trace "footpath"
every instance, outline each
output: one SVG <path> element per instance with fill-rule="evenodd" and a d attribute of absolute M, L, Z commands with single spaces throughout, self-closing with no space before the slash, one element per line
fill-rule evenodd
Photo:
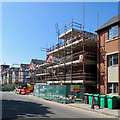
<path fill-rule="evenodd" d="M 83 103 L 81 103 L 77 102 L 79 103 L 74 103 L 64 104 L 64 105 L 78 108 L 91 111 L 101 113 L 103 114 L 112 116 L 120 118 L 120 108 L 119 110 L 117 109 L 112 109 L 104 108 L 100 107 L 100 110 L 98 106 L 95 106 L 94 109 L 91 109 L 91 105 Z M 25 95 L 32 98 L 38 98 L 39 99 L 39 97 L 33 96 L 33 94 L 29 94 L 31 95 Z M 42 98 L 41 98 L 40 99 L 46 100 Z M 55 102 L 54 100 L 53 102 Z M 61 102 L 60 104 L 62 104 Z M 48 100 L 47 99 L 47 101 L 48 101 Z M 57 103 L 58 103 L 58 102 L 57 101 Z"/>
<path fill-rule="evenodd" d="M 102 108 L 101 106 L 100 110 L 98 106 L 95 106 L 95 109 L 91 109 L 91 105 L 82 103 L 75 103 L 73 104 L 67 104 L 70 106 L 83 109 L 96 112 L 104 114 L 109 115 L 116 117 L 119 117 L 120 119 L 120 110 L 116 109 L 114 109 Z"/>

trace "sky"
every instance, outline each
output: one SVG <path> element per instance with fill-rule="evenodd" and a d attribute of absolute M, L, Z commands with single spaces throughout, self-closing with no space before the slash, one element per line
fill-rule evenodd
<path fill-rule="evenodd" d="M 55 24 L 58 23 L 59 29 L 64 27 L 66 25 L 64 24 L 69 24 L 72 20 L 81 24 L 83 24 L 83 3 L 81 2 L 49 2 L 6 2 L 2 4 L 2 64 L 8 64 L 12 66 L 12 64 L 30 64 L 31 59 L 38 59 L 45 60 L 46 58 L 46 53 L 45 51 L 41 51 L 40 48 L 50 47 L 53 45 L 57 44 L 58 41 L 56 31 Z M 106 23 L 106 22 L 114 16 L 118 14 L 118 3 L 116 2 L 85 2 L 85 30 L 95 33 L 97 29 L 97 13 L 99 13 L 99 27 Z"/>

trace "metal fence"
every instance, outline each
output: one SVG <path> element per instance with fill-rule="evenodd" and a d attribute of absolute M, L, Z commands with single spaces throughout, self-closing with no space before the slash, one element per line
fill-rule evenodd
<path fill-rule="evenodd" d="M 15 88 L 15 84 L 12 84 L 8 85 L 0 86 L 0 91 L 2 87 L 3 89 L 4 87 L 4 91 L 13 91 Z"/>
<path fill-rule="evenodd" d="M 84 92 L 83 85 L 43 85 L 38 84 L 34 85 L 34 96 L 35 96 L 49 100 L 52 100 L 64 103 L 68 103 L 79 102 L 83 102 L 84 100 L 83 101 L 84 96 Z"/>

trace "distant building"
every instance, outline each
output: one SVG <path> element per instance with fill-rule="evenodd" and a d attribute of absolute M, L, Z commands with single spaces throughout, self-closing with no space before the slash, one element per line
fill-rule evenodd
<path fill-rule="evenodd" d="M 98 67 L 97 76 L 97 88 L 101 95 L 102 94 L 119 94 L 120 96 L 120 18 L 120 14 L 116 16 L 115 16 L 107 22 L 101 27 L 96 31 L 98 35 L 97 36 L 98 41 L 97 46 L 98 47 L 97 52 L 97 69 Z"/>
<path fill-rule="evenodd" d="M 30 63 L 30 67 L 29 68 L 30 70 L 34 70 L 37 65 L 40 65 L 44 63 L 45 61 L 44 60 L 32 59 Z"/>
<path fill-rule="evenodd" d="M 19 75 L 18 77 L 19 69 L 20 68 L 12 67 L 10 68 L 8 68 L 3 71 L 2 70 L 3 81 L 2 79 L 3 82 L 1 83 L 6 84 L 13 84 L 18 83 Z"/>
<path fill-rule="evenodd" d="M 33 84 L 39 81 L 39 80 L 36 76 L 37 72 L 39 73 L 40 71 L 36 71 L 36 68 L 37 66 L 42 64 L 46 62 L 44 60 L 32 59 L 30 63 L 29 69 L 26 70 L 27 74 L 25 78 L 26 78 L 28 82 Z"/>
<path fill-rule="evenodd" d="M 4 71 L 9 68 L 9 65 L 0 65 L 0 84 L 2 84 L 6 83 L 7 74 L 2 74 L 3 72 Z"/>
<path fill-rule="evenodd" d="M 27 74 L 26 70 L 29 69 L 30 65 L 28 64 L 21 64 L 20 66 L 19 77 L 19 81 L 27 81 L 27 79 L 25 78 L 27 75 Z"/>
<path fill-rule="evenodd" d="M 19 79 L 19 69 L 21 68 L 15 67 L 11 67 L 10 69 L 10 73 L 13 73 L 11 74 L 12 76 L 12 83 L 18 83 Z"/>

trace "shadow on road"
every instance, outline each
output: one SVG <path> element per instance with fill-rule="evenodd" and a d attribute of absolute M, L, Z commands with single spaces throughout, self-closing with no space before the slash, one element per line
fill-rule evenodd
<path fill-rule="evenodd" d="M 49 107 L 46 107 L 41 104 L 36 104 L 38 103 L 24 101 L 10 100 L 4 100 L 3 98 L 2 103 L 2 119 L 10 118 L 14 119 L 19 118 L 42 118 L 40 117 L 45 118 L 49 118 L 49 115 L 47 114 L 55 114 L 51 112 Z"/>

